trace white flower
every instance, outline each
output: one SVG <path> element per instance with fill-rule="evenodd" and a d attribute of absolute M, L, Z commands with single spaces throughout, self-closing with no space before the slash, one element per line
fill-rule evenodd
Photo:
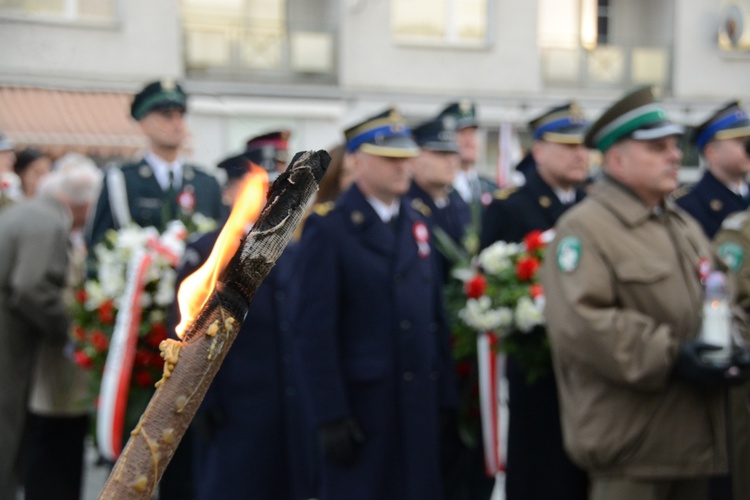
<path fill-rule="evenodd" d="M 541 308 L 529 297 L 522 297 L 517 301 L 515 312 L 515 319 L 516 327 L 523 332 L 529 332 L 536 326 L 544 323 L 544 319 Z"/>
<path fill-rule="evenodd" d="M 166 268 L 161 270 L 162 273 L 161 278 L 158 282 L 156 291 L 153 298 L 155 305 L 164 307 L 169 306 L 174 301 L 175 295 L 174 291 L 175 287 L 176 275 L 175 271 L 170 268 Z"/>
<path fill-rule="evenodd" d="M 192 215 L 192 222 L 196 225 L 197 233 L 204 233 L 209 232 L 216 228 L 216 222 L 214 219 L 210 218 L 199 212 L 197 212 Z"/>
<path fill-rule="evenodd" d="M 166 321 L 167 316 L 165 311 L 161 309 L 153 309 L 149 314 L 149 321 L 152 323 L 162 323 Z"/>
<path fill-rule="evenodd" d="M 95 310 L 109 298 L 104 292 L 98 281 L 89 280 L 84 283 L 84 289 L 86 293 L 85 309 L 91 311 Z"/>
<path fill-rule="evenodd" d="M 465 307 L 458 312 L 460 318 L 469 326 L 479 331 L 502 330 L 507 328 L 512 324 L 513 314 L 511 309 L 503 307 L 496 309 L 492 309 L 491 300 L 486 295 L 478 299 L 468 299 Z"/>
<path fill-rule="evenodd" d="M 481 267 L 489 274 L 497 274 L 511 267 L 512 263 L 511 257 L 520 253 L 524 249 L 522 245 L 515 243 L 507 243 L 502 241 L 498 241 L 481 252 L 478 256 L 478 261 Z"/>

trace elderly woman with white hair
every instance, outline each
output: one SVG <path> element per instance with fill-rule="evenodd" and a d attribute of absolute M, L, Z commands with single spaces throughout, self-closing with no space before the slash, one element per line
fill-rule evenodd
<path fill-rule="evenodd" d="M 0 384 L 0 472 L 0 498 L 14 498 L 19 481 L 22 434 L 27 427 L 29 444 L 26 449 L 25 498 L 79 498 L 83 458 L 83 442 L 87 426 L 86 408 L 75 406 L 75 393 L 84 383 L 73 364 L 64 354 L 68 339 L 67 299 L 71 266 L 71 235 L 83 227 L 89 206 L 96 200 L 103 175 L 89 159 L 81 157 L 52 172 L 42 180 L 37 197 L 17 203 L 0 212 L 0 345 L 0 379 L 9 382 Z"/>

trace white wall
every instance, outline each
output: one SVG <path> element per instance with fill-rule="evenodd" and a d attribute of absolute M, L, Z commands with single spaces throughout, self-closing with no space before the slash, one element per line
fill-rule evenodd
<path fill-rule="evenodd" d="M 7 85 L 20 84 L 60 85 L 82 88 L 117 88 L 134 90 L 143 82 L 164 77 L 179 77 L 183 74 L 181 32 L 178 0 L 120 0 L 118 4 L 120 13 L 115 24 L 91 27 L 75 24 L 28 21 L 16 22 L 0 19 L 0 83 Z"/>
<path fill-rule="evenodd" d="M 673 81 L 674 94 L 676 98 L 687 100 L 706 100 L 720 102 L 737 98 L 747 101 L 750 99 L 750 51 L 740 55 L 729 55 L 719 50 L 717 39 L 721 4 L 721 0 L 675 0 L 675 51 Z M 746 21 L 750 21 L 750 12 L 748 12 Z"/>
<path fill-rule="evenodd" d="M 540 91 L 540 73 L 536 38 L 537 2 L 510 0 L 490 1 L 490 23 L 491 43 L 485 49 L 453 49 L 441 47 L 432 48 L 396 45 L 390 30 L 390 0 L 362 0 L 357 2 L 341 1 L 342 16 L 340 52 L 341 63 L 340 85 L 347 90 L 368 90 L 452 93 L 457 95 L 476 94 L 496 95 L 507 93 Z"/>

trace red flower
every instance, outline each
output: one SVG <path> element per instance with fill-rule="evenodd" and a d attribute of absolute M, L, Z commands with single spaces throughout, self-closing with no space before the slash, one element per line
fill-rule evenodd
<path fill-rule="evenodd" d="M 167 331 L 165 325 L 162 323 L 154 323 L 151 328 L 145 339 L 146 343 L 152 347 L 158 348 L 161 342 L 167 338 Z"/>
<path fill-rule="evenodd" d="M 108 346 L 109 341 L 102 331 L 98 330 L 93 330 L 91 337 L 91 345 L 95 348 L 97 352 L 101 353 L 105 351 Z"/>
<path fill-rule="evenodd" d="M 134 381 L 137 386 L 142 387 L 146 387 L 151 386 L 154 382 L 152 375 L 146 370 L 140 370 L 135 373 L 134 377 Z"/>
<path fill-rule="evenodd" d="M 114 320 L 114 306 L 112 300 L 107 300 L 100 305 L 97 310 L 99 319 L 102 323 L 107 324 L 112 324 Z"/>
<path fill-rule="evenodd" d="M 78 288 L 75 293 L 75 299 L 78 303 L 83 304 L 86 300 L 87 296 L 86 292 L 84 288 Z"/>
<path fill-rule="evenodd" d="M 73 337 L 76 341 L 80 341 L 79 342 L 84 340 L 86 336 L 86 332 L 83 328 L 78 325 L 75 325 L 72 330 Z"/>
<path fill-rule="evenodd" d="M 516 275 L 519 280 L 523 282 L 527 282 L 532 280 L 540 266 L 540 261 L 533 257 L 522 257 L 517 261 L 516 268 Z"/>
<path fill-rule="evenodd" d="M 74 362 L 78 365 L 86 369 L 90 369 L 93 365 L 93 361 L 91 357 L 87 353 L 82 350 L 76 350 L 73 355 Z"/>
<path fill-rule="evenodd" d="M 470 298 L 477 299 L 484 295 L 487 288 L 487 281 L 485 277 L 481 274 L 477 274 L 470 280 L 465 283 L 464 289 L 466 296 Z"/>
<path fill-rule="evenodd" d="M 543 242 L 542 237 L 543 231 L 535 230 L 530 232 L 524 237 L 523 241 L 528 251 L 529 252 L 533 252 L 544 247 L 545 243 Z"/>
<path fill-rule="evenodd" d="M 539 297 L 544 295 L 543 289 L 542 285 L 538 284 L 532 284 L 529 291 L 532 299 L 535 299 Z"/>

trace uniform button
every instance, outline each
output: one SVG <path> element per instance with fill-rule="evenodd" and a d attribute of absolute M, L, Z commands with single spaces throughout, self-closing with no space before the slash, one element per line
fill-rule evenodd
<path fill-rule="evenodd" d="M 410 382 L 414 380 L 414 374 L 411 372 L 404 372 L 403 376 L 403 380 L 406 382 Z"/>
<path fill-rule="evenodd" d="M 431 380 L 437 380 L 441 377 L 440 376 L 439 372 L 435 371 L 430 372 L 430 376 Z"/>
<path fill-rule="evenodd" d="M 402 330 L 406 330 L 410 329 L 411 325 L 410 321 L 408 320 L 402 320 L 400 324 L 400 326 Z"/>
<path fill-rule="evenodd" d="M 395 284 L 399 284 L 403 283 L 403 277 L 399 275 L 397 275 L 396 277 L 395 275 L 394 282 Z"/>
<path fill-rule="evenodd" d="M 285 297 L 285 293 L 282 291 L 277 291 L 275 294 L 276 299 L 281 300 L 283 300 Z"/>

